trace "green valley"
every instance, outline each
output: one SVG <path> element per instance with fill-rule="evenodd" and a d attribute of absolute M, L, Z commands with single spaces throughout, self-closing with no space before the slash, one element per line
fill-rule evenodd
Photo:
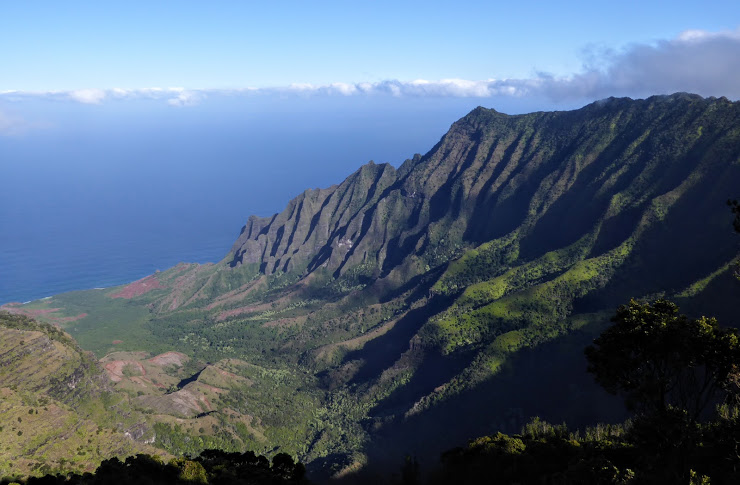
<path fill-rule="evenodd" d="M 652 300 L 663 297 L 677 301 L 692 316 L 717 315 L 724 324 L 737 325 L 733 263 L 738 258 L 738 242 L 725 204 L 740 188 L 740 103 L 682 93 L 639 100 L 609 98 L 576 110 L 511 116 L 479 107 L 453 125 L 430 152 L 410 158 L 398 167 L 370 162 L 333 187 L 303 191 L 280 213 L 267 218 L 250 216 L 228 255 L 215 264 L 181 264 L 122 287 L 72 292 L 25 304 L 9 304 L 0 326 L 0 360 L 31 344 L 50 348 L 48 362 L 36 359 L 15 366 L 34 365 L 38 383 L 0 373 L 0 390 L 7 421 L 78 419 L 74 444 L 97 460 L 154 445 L 163 454 L 196 454 L 211 448 L 276 456 L 284 452 L 301 460 L 316 477 L 343 476 L 363 468 L 396 469 L 408 453 L 431 465 L 443 451 L 481 434 L 518 433 L 533 416 L 583 429 L 599 422 L 621 422 L 626 416 L 619 400 L 603 391 L 587 373 L 583 351 L 608 325 L 615 308 L 633 298 Z M 86 391 L 124 406 L 127 419 L 119 423 L 95 407 L 78 407 L 42 376 L 71 374 L 75 365 L 84 367 L 97 388 Z M 1 440 L 0 464 L 26 455 L 31 468 L 43 455 L 56 464 L 63 457 L 38 445 L 55 437 L 47 433 L 11 444 Z M 94 423 L 107 423 L 99 437 L 124 432 L 133 421 L 146 426 L 146 433 L 117 450 L 86 438 Z M 461 452 L 461 456 L 511 443 L 490 438 Z M 54 325 L 20 330 L 12 325 L 35 325 L 23 315 Z M 20 423 L 0 433 L 33 434 Z M 82 470 L 86 465 L 65 455 L 65 460 Z M 529 448 L 538 438 L 532 431 L 525 440 Z M 72 365 L 60 355 L 75 355 Z"/>

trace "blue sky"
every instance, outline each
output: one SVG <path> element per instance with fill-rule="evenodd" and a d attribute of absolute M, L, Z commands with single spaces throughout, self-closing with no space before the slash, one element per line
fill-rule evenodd
<path fill-rule="evenodd" d="M 591 1 L 539 2 L 460 1 L 456 2 L 414 1 L 298 1 L 264 2 L 230 1 L 214 2 L 192 1 L 31 1 L 3 2 L 0 13 L 0 91 L 41 91 L 124 88 L 128 89 L 180 87 L 191 89 L 275 88 L 299 84 L 317 85 L 449 80 L 479 81 L 508 79 L 527 80 L 542 78 L 543 73 L 566 79 L 593 69 L 606 70 L 638 48 L 665 48 L 690 30 L 737 39 L 740 34 L 740 4 L 736 1 L 595 2 Z"/>
<path fill-rule="evenodd" d="M 0 0 L 0 182 L 0 301 L 25 300 L 74 289 L 123 283 L 183 261 L 216 261 L 225 255 L 249 214 L 271 215 L 308 187 L 325 187 L 339 182 L 369 160 L 397 165 L 415 153 L 426 153 L 457 119 L 479 105 L 512 114 L 538 110 L 571 109 L 608 96 L 644 97 L 681 91 L 740 99 L 740 1 L 607 2 L 591 1 L 531 2 L 451 1 L 285 1 L 275 2 L 163 0 L 81 1 Z"/>
<path fill-rule="evenodd" d="M 227 109 L 230 103 L 248 109 L 269 109 L 270 100 L 289 98 L 369 98 L 399 109 L 407 109 L 395 99 L 422 98 L 435 105 L 443 98 L 456 98 L 460 108 L 437 113 L 452 120 L 480 104 L 513 114 L 536 110 L 571 109 L 608 96 L 644 97 L 681 91 L 740 100 L 740 3 L 735 0 L 623 2 L 566 1 L 556 2 L 442 1 L 295 1 L 271 2 L 229 1 L 55 1 L 31 0 L 1 3 L 0 10 L 0 137 L 58 125 L 70 104 L 107 107 L 101 116 L 121 116 L 132 111 L 143 117 L 153 104 L 185 109 L 204 104 Z"/>

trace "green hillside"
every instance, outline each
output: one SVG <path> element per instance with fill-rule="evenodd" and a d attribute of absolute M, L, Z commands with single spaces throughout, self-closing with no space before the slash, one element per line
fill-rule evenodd
<path fill-rule="evenodd" d="M 724 294 L 732 285 L 732 264 L 739 252 L 726 203 L 740 188 L 740 103 L 682 93 L 639 100 L 609 98 L 574 111 L 535 113 L 511 116 L 480 107 L 455 123 L 432 150 L 397 167 L 369 163 L 336 186 L 306 191 L 288 203 L 285 211 L 268 218 L 249 217 L 230 253 L 218 264 L 183 264 L 123 287 L 69 293 L 9 309 L 58 324 L 103 362 L 128 362 L 129 373 L 113 384 L 157 424 L 156 444 L 174 453 L 197 452 L 210 446 L 264 453 L 287 452 L 326 474 L 355 469 L 366 463 L 391 461 L 409 451 L 431 457 L 468 437 L 496 431 L 517 432 L 534 414 L 575 427 L 624 418 L 620 405 L 586 376 L 582 349 L 603 330 L 616 307 L 632 298 L 672 297 L 694 315 L 717 312 L 730 325 L 738 314 Z M 170 351 L 184 354 L 181 365 L 152 367 L 151 360 Z M 155 383 L 137 383 L 145 370 Z"/>
<path fill-rule="evenodd" d="M 115 392 L 107 386 L 106 379 L 92 356 L 80 349 L 69 335 L 51 326 L 38 323 L 26 317 L 0 312 L 0 451 L 0 477 L 16 475 L 43 475 L 48 473 L 92 471 L 104 460 L 114 456 L 124 457 L 143 452 L 162 454 L 146 443 L 154 438 L 153 430 L 132 408 L 125 396 Z"/>

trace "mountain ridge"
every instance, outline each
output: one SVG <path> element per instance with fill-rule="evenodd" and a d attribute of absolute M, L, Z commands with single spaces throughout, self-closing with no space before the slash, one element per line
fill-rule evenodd
<path fill-rule="evenodd" d="M 579 115 L 609 115 L 614 108 L 632 107 L 627 116 L 634 117 L 638 111 L 650 111 L 659 103 L 670 104 L 674 101 L 722 107 L 733 106 L 727 99 L 707 99 L 682 93 L 671 96 L 656 96 L 643 101 L 613 98 L 593 103 L 579 110 L 562 112 L 544 112 L 510 116 L 478 107 L 453 125 L 450 130 L 427 155 L 404 162 L 397 172 L 389 165 L 365 165 L 336 187 L 306 192 L 289 203 L 284 211 L 267 219 L 251 217 L 232 249 L 232 266 L 247 263 L 261 263 L 260 271 L 270 275 L 279 269 L 286 271 L 300 271 L 304 267 L 294 261 L 311 253 L 313 258 L 305 264 L 305 271 L 310 272 L 325 264 L 340 276 L 344 268 L 374 259 L 386 273 L 394 266 L 393 251 L 400 249 L 402 254 L 417 250 L 435 238 L 420 233 L 422 227 L 442 220 L 438 201 L 427 200 L 440 189 L 457 193 L 437 197 L 446 204 L 449 198 L 457 216 L 462 211 L 493 209 L 497 227 L 466 227 L 462 239 L 480 243 L 505 235 L 508 230 L 506 213 L 509 208 L 520 214 L 528 209 L 511 199 L 533 171 L 547 169 L 537 166 L 539 158 L 546 158 L 536 140 L 526 136 L 540 124 L 553 124 L 552 118 L 567 118 L 561 123 L 570 126 Z M 488 156 L 488 170 L 503 158 L 514 156 L 530 156 L 522 166 L 499 164 L 498 172 L 469 173 L 475 157 Z M 413 234 L 405 234 L 393 227 L 381 231 L 377 213 L 384 214 L 383 205 L 393 207 L 396 218 L 408 220 Z M 557 146 L 551 152 L 556 159 L 553 170 L 579 172 L 578 161 L 568 160 L 582 155 Z M 547 182 L 554 186 L 541 195 L 557 199 L 559 187 L 574 183 L 563 173 L 549 172 L 539 179 L 558 178 Z M 463 161 L 458 140 L 475 141 L 476 137 L 496 137 L 478 146 L 479 153 L 466 153 Z M 306 231 L 305 205 L 321 205 Z M 511 131 L 511 122 L 524 133 L 490 133 L 492 124 Z M 547 210 L 548 199 L 528 210 Z M 304 229 L 307 237 L 295 239 L 296 230 Z M 452 169 L 445 171 L 438 164 L 443 158 Z M 363 240 L 368 231 L 375 240 L 375 244 Z M 364 210 L 350 205 L 357 202 L 364 199 Z M 588 130 L 581 119 L 578 131 Z M 637 120 L 644 125 L 657 120 Z M 563 136 L 553 129 L 556 141 Z M 471 213 L 473 221 L 483 219 Z M 583 168 L 588 168 L 589 160 L 585 160 Z M 619 184 L 618 175 L 611 183 Z M 454 165 L 449 163 L 450 158 L 456 158 Z"/>
<path fill-rule="evenodd" d="M 100 357 L 115 350 L 160 352 L 176 350 L 207 363 L 237 358 L 248 362 L 243 375 L 259 384 L 223 391 L 213 413 L 249 415 L 249 423 L 261 422 L 259 446 L 279 446 L 315 467 L 351 466 L 374 454 L 375 439 L 395 455 L 406 451 L 414 434 L 423 433 L 429 456 L 449 445 L 444 436 L 460 438 L 491 421 L 473 399 L 493 400 L 497 414 L 510 416 L 497 424 L 498 428 L 513 433 L 538 408 L 536 386 L 556 401 L 544 417 L 578 426 L 591 423 L 588 402 L 606 410 L 601 420 L 620 416 L 609 400 L 587 379 L 578 346 L 584 347 L 607 324 L 611 310 L 631 297 L 670 296 L 699 313 L 714 309 L 733 315 L 715 296 L 739 250 L 723 205 L 740 187 L 740 103 L 682 93 L 637 100 L 610 98 L 570 111 L 509 115 L 479 107 L 455 123 L 427 154 L 414 156 L 396 168 L 388 164 L 366 163 L 342 182 L 327 188 L 307 190 L 289 202 L 284 210 L 268 218 L 250 217 L 223 261 L 207 265 L 182 264 L 135 283 L 125 294 L 118 289 L 59 295 L 28 308 L 63 308 L 62 315 L 88 315 L 62 325 Z M 267 389 L 289 398 L 280 409 L 269 408 Z M 560 376 L 546 374 L 551 359 L 563 358 Z M 455 421 L 454 408 L 469 409 L 465 425 Z M 569 404 L 569 391 L 582 397 L 583 404 Z M 549 382 L 526 383 L 528 372 Z M 291 432 L 280 426 L 281 419 L 291 423 Z M 189 428 L 198 429 L 196 416 Z"/>

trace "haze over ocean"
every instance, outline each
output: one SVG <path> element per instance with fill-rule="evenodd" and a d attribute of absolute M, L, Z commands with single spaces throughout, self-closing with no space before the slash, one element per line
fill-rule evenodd
<path fill-rule="evenodd" d="M 226 254 L 250 214 L 270 216 L 303 190 L 338 183 L 368 160 L 398 164 L 415 153 L 427 152 L 456 120 L 480 104 L 509 114 L 574 108 L 611 96 L 644 97 L 681 91 L 740 100 L 740 27 L 736 0 L 673 1 L 668 9 L 659 2 L 634 4 L 567 1 L 551 4 L 479 2 L 380 2 L 348 4 L 331 0 L 308 3 L 225 2 L 207 6 L 201 2 L 105 2 L 40 0 L 36 2 L 5 2 L 0 19 L 0 40 L 3 70 L 0 79 L 0 303 L 31 300 L 65 291 L 126 283 L 181 262 L 218 261 Z"/>
<path fill-rule="evenodd" d="M 426 153 L 456 120 L 478 105 L 507 110 L 491 99 L 459 98 L 426 99 L 381 97 L 310 97 L 290 96 L 247 99 L 215 99 L 182 109 L 152 99 L 91 105 L 40 100 L 24 101 L 25 129 L 0 139 L 0 302 L 27 301 L 69 291 L 123 284 L 183 262 L 217 262 L 226 255 L 250 214 L 265 216 L 281 211 L 290 199 L 306 189 L 336 185 L 369 160 L 397 166 L 416 152 Z M 3 111 L 12 113 L 13 103 L 5 103 Z"/>

